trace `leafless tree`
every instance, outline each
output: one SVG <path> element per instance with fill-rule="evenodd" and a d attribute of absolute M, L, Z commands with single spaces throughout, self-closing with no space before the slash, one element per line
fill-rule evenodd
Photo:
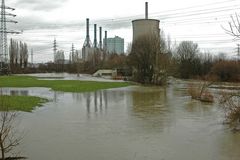
<path fill-rule="evenodd" d="M 19 57 L 18 52 L 19 54 L 18 43 L 18 42 L 12 39 L 10 41 L 9 51 L 10 57 L 10 65 L 13 70 L 15 66 L 16 68 L 17 66 Z"/>
<path fill-rule="evenodd" d="M 129 55 L 129 64 L 132 68 L 134 73 L 133 74 L 135 81 L 137 81 L 141 83 L 146 83 L 163 84 L 166 79 L 162 77 L 165 77 L 166 70 L 166 66 L 168 59 L 168 58 L 165 53 L 166 49 L 166 44 L 165 39 L 161 37 L 163 34 L 159 35 L 151 34 L 149 35 L 141 36 L 133 42 L 132 47 L 131 53 Z"/>
<path fill-rule="evenodd" d="M 16 125 L 15 122 L 16 122 L 17 112 L 14 112 L 8 111 L 7 107 L 5 107 L 5 103 L 3 98 L 4 97 L 0 95 L 0 110 L 1 108 L 0 115 L 0 146 L 1 156 L 1 160 L 22 159 L 26 159 L 23 157 L 12 156 L 14 155 L 14 151 L 13 151 L 19 144 L 22 138 L 17 131 L 14 126 Z"/>
<path fill-rule="evenodd" d="M 194 85 L 195 84 L 190 84 L 188 88 L 188 92 L 192 98 L 193 99 L 198 100 L 204 102 L 210 102 L 210 103 L 214 102 L 214 98 L 212 94 L 208 89 L 209 87 L 215 83 L 215 79 L 211 77 L 209 78 L 208 78 L 204 81 L 198 83 Z"/>
<path fill-rule="evenodd" d="M 228 22 L 228 29 L 224 27 L 222 27 L 226 32 L 228 34 L 232 36 L 236 39 L 239 39 L 240 37 L 240 19 L 239 19 L 240 17 L 236 12 L 234 16 L 232 14 L 231 17 L 231 21 Z"/>
<path fill-rule="evenodd" d="M 198 74 L 199 72 L 199 67 L 198 65 L 200 62 L 199 58 L 197 58 L 197 54 L 199 53 L 198 44 L 194 43 L 191 41 L 182 41 L 177 48 L 177 51 L 175 56 L 178 62 L 178 67 L 179 73 L 181 78 L 189 78 L 195 74 Z"/>
<path fill-rule="evenodd" d="M 27 44 L 22 42 L 20 42 L 20 67 L 25 67 L 26 68 L 27 67 L 28 59 L 28 51 Z"/>
<path fill-rule="evenodd" d="M 21 42 L 19 42 L 15 40 L 11 39 L 10 42 L 9 50 L 10 58 L 10 65 L 12 69 L 13 70 L 17 69 L 20 65 L 20 68 L 26 68 L 28 63 L 28 47 L 26 43 L 19 41 Z"/>

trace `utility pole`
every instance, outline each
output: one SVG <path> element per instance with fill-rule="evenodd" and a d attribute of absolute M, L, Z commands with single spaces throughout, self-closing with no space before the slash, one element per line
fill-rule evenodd
<path fill-rule="evenodd" d="M 57 49 L 57 43 L 56 38 L 54 38 L 53 47 L 53 53 L 54 59 L 54 63 L 56 63 L 56 59 Z"/>
<path fill-rule="evenodd" d="M 8 33 L 13 34 L 18 34 L 21 32 L 9 31 L 7 30 L 7 26 L 6 23 L 17 23 L 17 21 L 11 20 L 6 18 L 6 16 L 16 17 L 17 16 L 8 12 L 5 11 L 8 10 L 14 11 L 16 9 L 9 7 L 5 6 L 5 0 L 2 0 L 0 8 L 1 8 L 1 14 L 0 12 L 1 20 L 0 18 L 1 23 L 0 34 L 0 72 L 2 72 L 4 70 L 9 71 L 10 69 L 9 59 L 8 50 L 8 46 L 7 35 Z"/>
<path fill-rule="evenodd" d="M 72 44 L 71 53 L 71 57 L 72 63 L 75 61 L 74 58 L 75 51 L 74 44 Z"/>
<path fill-rule="evenodd" d="M 31 49 L 31 66 L 33 69 L 33 49 Z"/>

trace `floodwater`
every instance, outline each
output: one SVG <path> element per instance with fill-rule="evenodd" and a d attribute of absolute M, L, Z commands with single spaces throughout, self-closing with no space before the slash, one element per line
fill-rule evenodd
<path fill-rule="evenodd" d="M 36 109 L 31 113 L 21 113 L 19 117 L 20 123 L 19 128 L 25 132 L 20 148 L 22 155 L 26 156 L 31 160 L 134 160 L 239 160 L 240 154 L 240 134 L 231 132 L 229 128 L 222 124 L 224 116 L 221 107 L 217 104 L 207 104 L 192 100 L 187 94 L 185 86 L 180 83 L 176 83 L 165 88 L 157 87 L 149 87 L 133 86 L 124 88 L 105 90 L 87 93 L 72 93 L 54 92 L 44 88 L 29 88 L 25 89 L 3 88 L 4 94 L 25 95 L 31 95 L 44 97 L 51 100 L 43 106 Z"/>
<path fill-rule="evenodd" d="M 92 75 L 86 74 L 79 74 L 79 76 L 75 75 L 77 74 L 61 73 L 38 73 L 36 74 L 25 74 L 24 75 L 37 77 L 38 79 L 45 80 L 75 80 L 88 81 L 92 81 L 109 82 L 124 82 L 121 80 L 113 80 L 108 78 L 98 77 L 93 77 Z M 19 74 L 22 75 L 23 75 L 23 74 Z"/>

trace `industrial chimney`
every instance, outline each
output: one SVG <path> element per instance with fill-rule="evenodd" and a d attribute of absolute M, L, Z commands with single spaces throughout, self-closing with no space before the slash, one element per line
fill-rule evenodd
<path fill-rule="evenodd" d="M 148 19 L 148 2 L 145 2 L 145 19 Z"/>
<path fill-rule="evenodd" d="M 102 27 L 99 27 L 99 48 L 102 49 Z"/>
<path fill-rule="evenodd" d="M 105 31 L 104 46 L 104 49 L 108 50 L 107 49 L 107 31 Z"/>
<path fill-rule="evenodd" d="M 97 24 L 94 24 L 94 48 L 97 48 Z"/>
<path fill-rule="evenodd" d="M 90 47 L 90 42 L 89 29 L 89 18 L 87 18 L 86 21 L 86 41 L 85 39 L 86 43 L 86 46 Z"/>

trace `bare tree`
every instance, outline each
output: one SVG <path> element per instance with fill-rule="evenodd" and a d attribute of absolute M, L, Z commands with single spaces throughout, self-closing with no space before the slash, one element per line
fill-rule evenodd
<path fill-rule="evenodd" d="M 158 37 L 154 36 L 144 36 L 140 37 L 133 42 L 132 47 L 131 53 L 129 55 L 129 63 L 132 68 L 133 66 L 134 74 L 134 79 L 139 82 L 142 83 L 152 83 L 155 68 L 154 68 L 156 60 L 156 56 L 160 51 L 160 43 L 157 42 L 159 42 Z M 157 44 L 157 49 L 155 49 Z"/>
<path fill-rule="evenodd" d="M 188 92 L 192 98 L 193 99 L 198 100 L 204 102 L 212 102 L 210 103 L 214 102 L 214 97 L 210 91 L 208 89 L 210 86 L 214 84 L 216 80 L 215 81 L 215 77 L 212 77 L 206 76 L 205 81 L 200 82 L 196 84 L 190 84 L 188 88 Z"/>
<path fill-rule="evenodd" d="M 12 112 L 8 111 L 7 107 L 5 107 L 4 99 L 3 96 L 0 95 L 0 110 L 1 108 L 0 117 L 0 144 L 1 160 L 21 159 L 25 159 L 26 158 L 22 157 L 13 156 L 14 154 L 13 150 L 18 146 L 22 138 L 17 131 L 14 126 L 15 126 L 16 118 L 18 114 L 16 113 L 18 112 Z"/>
<path fill-rule="evenodd" d="M 9 51 L 10 59 L 10 63 L 11 69 L 14 69 L 14 67 L 17 67 L 19 55 L 17 54 L 19 53 L 18 46 L 18 42 L 15 40 L 11 39 L 10 42 Z"/>
<path fill-rule="evenodd" d="M 197 66 L 200 62 L 199 58 L 197 58 L 197 54 L 199 53 L 198 44 L 194 43 L 191 41 L 182 41 L 177 48 L 177 52 L 175 56 L 178 62 L 179 66 L 178 68 L 179 72 L 181 78 L 189 78 L 195 74 L 198 74 L 199 72 L 199 66 Z"/>
<path fill-rule="evenodd" d="M 232 21 L 228 22 L 229 27 L 228 25 L 229 28 L 227 30 L 225 27 L 221 27 L 226 31 L 226 33 L 234 37 L 236 38 L 234 39 L 239 39 L 240 37 L 240 19 L 239 21 L 240 16 L 236 13 L 235 12 L 235 16 L 231 15 L 231 20 Z"/>
<path fill-rule="evenodd" d="M 145 83 L 164 84 L 166 79 L 165 77 L 166 69 L 166 68 L 168 56 L 166 56 L 166 44 L 165 39 L 163 34 L 159 35 L 152 34 L 148 35 L 145 35 L 138 38 L 133 42 L 131 52 L 128 57 L 129 61 L 129 64 L 133 70 L 133 72 L 134 80 L 141 83 Z"/>

